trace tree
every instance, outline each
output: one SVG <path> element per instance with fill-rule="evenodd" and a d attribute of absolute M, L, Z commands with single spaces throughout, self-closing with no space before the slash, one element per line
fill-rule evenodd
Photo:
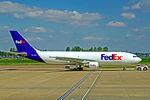
<path fill-rule="evenodd" d="M 94 47 L 94 51 L 97 51 L 97 49 L 98 48 Z"/>
<path fill-rule="evenodd" d="M 66 51 L 108 51 L 108 47 L 105 47 L 103 48 L 99 46 L 100 47 L 92 47 L 89 49 L 84 49 L 79 46 L 75 46 L 71 48 L 70 47 L 66 47 Z"/>
<path fill-rule="evenodd" d="M 108 47 L 104 47 L 103 50 L 104 51 L 108 51 Z"/>
<path fill-rule="evenodd" d="M 81 51 L 83 49 L 78 46 L 74 46 L 74 48 L 73 46 L 71 51 Z"/>
<path fill-rule="evenodd" d="M 82 47 L 80 51 L 84 51 L 84 49 Z"/>
<path fill-rule="evenodd" d="M 79 46 L 75 46 L 75 50 L 77 51 L 81 51 L 81 48 Z"/>
<path fill-rule="evenodd" d="M 93 47 L 92 46 L 89 50 L 89 51 L 93 51 Z"/>
<path fill-rule="evenodd" d="M 1 57 L 2 56 L 6 56 L 8 54 L 5 52 L 0 52 Z"/>
<path fill-rule="evenodd" d="M 72 47 L 71 51 L 75 51 L 75 49 L 76 48 Z"/>
<path fill-rule="evenodd" d="M 15 48 L 10 48 L 10 52 L 17 51 Z"/>
<path fill-rule="evenodd" d="M 102 47 L 98 47 L 97 50 L 98 51 L 102 51 Z"/>
<path fill-rule="evenodd" d="M 66 51 L 70 51 L 70 47 L 68 47 L 67 46 Z"/>

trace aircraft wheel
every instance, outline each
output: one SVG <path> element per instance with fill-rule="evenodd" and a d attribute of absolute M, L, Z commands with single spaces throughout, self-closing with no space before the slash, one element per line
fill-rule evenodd
<path fill-rule="evenodd" d="M 77 71 L 77 68 L 74 68 L 73 71 Z"/>
<path fill-rule="evenodd" d="M 137 70 L 140 71 L 141 71 L 141 67 L 138 67 Z"/>
<path fill-rule="evenodd" d="M 80 70 L 83 70 L 83 68 L 80 68 Z"/>
<path fill-rule="evenodd" d="M 81 67 L 77 68 L 79 71 L 84 70 L 82 69 L 84 68 Z"/>
<path fill-rule="evenodd" d="M 144 72 L 145 71 L 149 69 L 146 67 L 143 68 Z"/>

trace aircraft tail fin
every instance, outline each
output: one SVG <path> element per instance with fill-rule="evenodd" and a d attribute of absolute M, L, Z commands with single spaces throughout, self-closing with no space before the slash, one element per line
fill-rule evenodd
<path fill-rule="evenodd" d="M 37 52 L 39 50 L 37 50 L 30 45 L 17 31 L 10 31 L 12 37 L 17 49 L 17 51 L 12 53 L 12 54 L 16 54 L 22 56 L 24 56 L 30 59 L 42 62 L 44 62 Z"/>
<path fill-rule="evenodd" d="M 34 49 L 35 48 L 31 48 L 33 47 L 20 35 L 17 31 L 10 31 L 12 37 L 18 51 L 21 52 L 26 52 Z"/>

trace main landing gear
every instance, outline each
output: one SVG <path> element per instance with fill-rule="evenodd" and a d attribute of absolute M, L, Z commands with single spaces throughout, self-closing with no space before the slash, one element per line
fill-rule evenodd
<path fill-rule="evenodd" d="M 127 70 L 126 69 L 126 66 L 123 66 L 123 71 Z"/>
<path fill-rule="evenodd" d="M 75 71 L 82 71 L 83 70 L 82 65 L 76 65 L 76 67 L 72 69 L 70 67 L 70 65 L 66 65 L 65 68 L 68 69 L 72 70 Z"/>
<path fill-rule="evenodd" d="M 82 65 L 76 65 L 76 68 L 72 69 L 75 71 L 82 71 L 83 70 Z"/>

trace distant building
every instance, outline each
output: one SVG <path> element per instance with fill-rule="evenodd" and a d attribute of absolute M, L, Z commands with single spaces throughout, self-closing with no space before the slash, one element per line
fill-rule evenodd
<path fill-rule="evenodd" d="M 150 57 L 150 53 L 133 53 L 135 54 L 139 57 Z"/>

